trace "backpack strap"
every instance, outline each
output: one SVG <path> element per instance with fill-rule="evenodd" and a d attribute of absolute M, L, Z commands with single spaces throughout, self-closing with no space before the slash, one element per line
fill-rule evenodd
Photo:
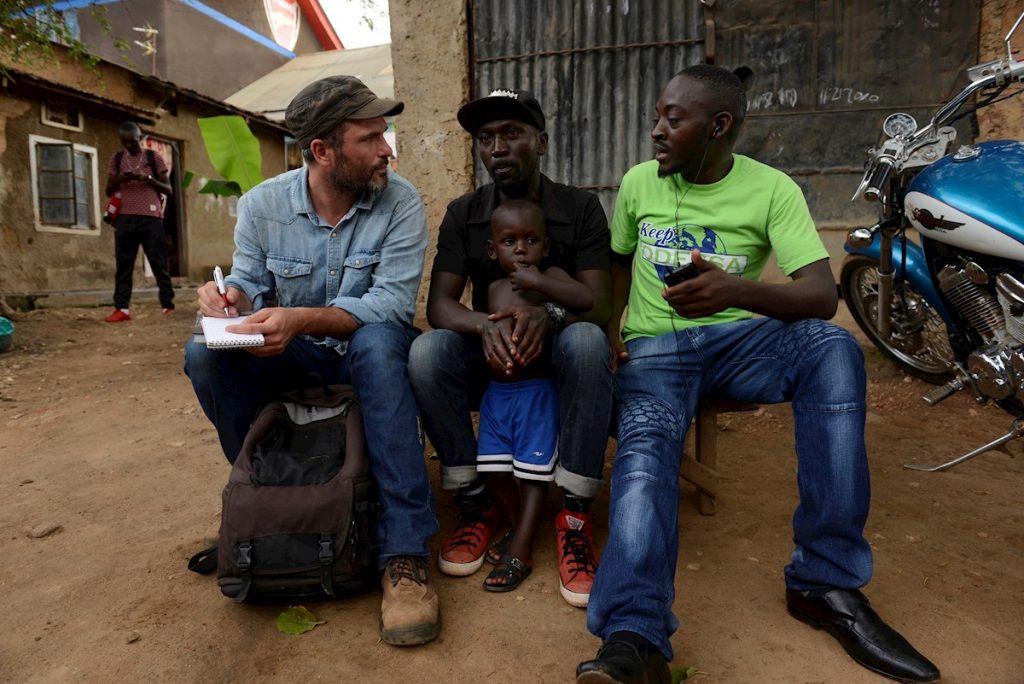
<path fill-rule="evenodd" d="M 321 535 L 319 541 L 319 546 L 318 561 L 321 566 L 321 585 L 325 593 L 331 597 L 335 597 L 335 592 L 333 582 L 334 548 L 333 540 L 331 535 Z"/>
<path fill-rule="evenodd" d="M 252 579 L 251 569 L 252 557 L 252 546 L 250 541 L 244 541 L 239 543 L 237 549 L 236 564 L 238 568 L 242 584 L 238 593 L 234 598 L 234 603 L 240 603 L 244 601 L 251 587 Z"/>
<path fill-rule="evenodd" d="M 118 151 L 115 155 L 115 169 L 119 175 L 121 171 L 121 165 L 124 154 L 124 150 Z"/>
<path fill-rule="evenodd" d="M 211 546 L 195 554 L 188 562 L 188 570 L 204 575 L 210 574 L 217 569 L 218 561 L 218 546 Z"/>

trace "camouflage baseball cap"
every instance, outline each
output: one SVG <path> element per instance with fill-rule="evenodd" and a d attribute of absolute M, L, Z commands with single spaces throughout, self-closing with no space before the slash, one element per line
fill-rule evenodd
<path fill-rule="evenodd" d="M 306 148 L 316 138 L 325 136 L 334 131 L 344 120 L 364 120 L 384 116 L 392 116 L 401 113 L 404 108 L 404 102 L 379 98 L 360 80 L 354 76 L 338 75 L 316 81 L 307 86 L 295 96 L 286 109 L 285 124 L 295 137 L 301 148 Z"/>

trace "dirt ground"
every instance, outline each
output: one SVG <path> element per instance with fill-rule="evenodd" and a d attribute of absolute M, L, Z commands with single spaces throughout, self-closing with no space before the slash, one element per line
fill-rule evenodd
<path fill-rule="evenodd" d="M 114 326 L 102 322 L 106 309 L 78 308 L 43 310 L 17 315 L 13 350 L 0 355 L 0 514 L 0 582 L 6 607 L 0 616 L 0 680 L 16 682 L 127 681 L 570 682 L 577 662 L 592 657 L 599 642 L 585 630 L 585 611 L 568 607 L 558 594 L 551 521 L 542 526 L 534 573 L 517 592 L 495 595 L 481 590 L 483 572 L 462 580 L 433 573 L 442 604 L 443 633 L 429 646 L 398 649 L 377 640 L 379 591 L 335 602 L 305 603 L 326 623 L 299 637 L 280 634 L 273 622 L 284 606 L 239 606 L 220 596 L 215 580 L 188 572 L 185 565 L 217 511 L 228 468 L 182 372 L 182 347 L 192 325 L 190 296 L 183 292 L 177 316 L 164 320 L 154 304 L 138 304 L 136 321 Z M 1024 683 L 1024 525 L 1024 441 L 937 475 L 904 470 L 901 463 L 955 457 L 1005 432 L 1011 420 L 997 408 L 977 406 L 964 394 L 928 410 L 918 399 L 927 386 L 906 376 L 866 346 L 870 381 L 869 448 L 873 479 L 873 506 L 866 533 L 876 552 L 876 577 L 866 590 L 879 612 L 940 666 L 946 683 Z M 675 666 L 699 668 L 698 682 L 854 683 L 883 681 L 856 666 L 829 637 L 790 618 L 784 608 L 782 569 L 791 550 L 790 520 L 796 501 L 791 413 L 786 405 L 723 417 L 719 442 L 722 480 L 717 516 L 699 516 L 692 488 L 684 487 L 676 610 L 682 625 L 674 637 Z M 606 537 L 607 492 L 596 503 L 598 541 Z M 449 498 L 442 495 L 437 508 L 443 530 L 454 522 Z M 428 468 L 436 484 L 439 462 L 428 457 Z"/>

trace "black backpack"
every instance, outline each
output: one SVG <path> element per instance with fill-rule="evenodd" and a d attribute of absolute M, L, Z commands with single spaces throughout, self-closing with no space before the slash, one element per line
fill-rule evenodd
<path fill-rule="evenodd" d="M 255 598 L 333 597 L 365 588 L 377 580 L 378 546 L 375 533 L 380 511 L 376 484 L 371 475 L 364 440 L 361 411 L 351 386 L 337 385 L 287 393 L 263 406 L 253 421 L 223 493 L 222 516 L 216 565 L 221 593 L 237 602 Z M 191 559 L 190 569 L 212 572 L 212 548 Z"/>

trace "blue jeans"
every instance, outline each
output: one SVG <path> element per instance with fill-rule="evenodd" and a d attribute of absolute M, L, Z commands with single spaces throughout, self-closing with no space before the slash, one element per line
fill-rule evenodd
<path fill-rule="evenodd" d="M 858 588 L 869 582 L 872 570 L 871 550 L 862 533 L 869 509 L 869 480 L 864 438 L 866 380 L 861 349 L 849 333 L 817 318 L 788 323 L 768 318 L 685 329 L 674 334 L 631 340 L 627 345 L 631 360 L 619 367 L 615 377 L 619 444 L 612 474 L 608 538 L 588 604 L 588 630 L 603 639 L 620 630 L 643 635 L 671 660 L 670 637 L 679 625 L 672 611 L 678 544 L 679 469 L 684 437 L 700 396 L 711 394 L 757 403 L 793 402 L 800 502 L 792 519 L 795 549 L 784 573 L 787 586 L 800 591 L 829 587 Z"/>
<path fill-rule="evenodd" d="M 190 339 L 185 350 L 185 368 L 203 410 L 218 432 L 222 448 L 230 463 L 235 460 L 252 421 L 263 401 L 277 393 L 310 385 L 303 382 L 307 373 L 317 373 L 327 384 L 352 384 L 360 400 L 371 469 L 379 486 L 382 511 L 377 533 L 381 551 L 381 568 L 388 557 L 402 554 L 429 557 L 427 541 L 438 529 L 417 421 L 416 407 L 407 372 L 408 351 L 415 332 L 390 324 L 368 324 L 357 329 L 350 339 L 345 356 L 296 337 L 281 355 L 260 358 L 241 350 L 209 350 L 204 343 Z"/>
<path fill-rule="evenodd" d="M 442 467 L 442 488 L 453 489 L 470 486 L 477 481 L 477 448 L 470 412 L 477 406 L 491 376 L 483 357 L 480 337 L 440 329 L 421 334 L 413 343 L 409 360 L 409 373 L 426 433 L 437 451 Z M 551 352 L 559 398 L 561 428 L 558 447 L 560 461 L 555 474 L 555 483 L 574 495 L 591 498 L 599 493 L 612 404 L 611 376 L 607 338 L 602 330 L 594 324 L 581 322 L 569 325 L 554 336 Z"/>

